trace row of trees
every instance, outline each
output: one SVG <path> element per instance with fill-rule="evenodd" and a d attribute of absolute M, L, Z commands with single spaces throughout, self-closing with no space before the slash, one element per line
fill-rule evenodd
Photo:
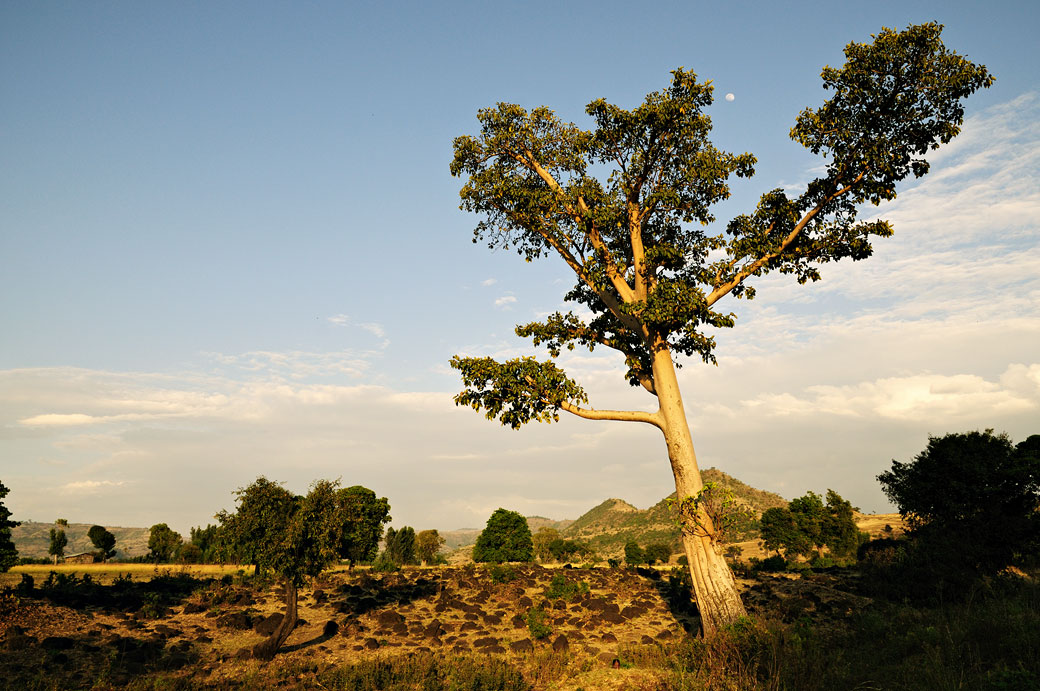
<path fill-rule="evenodd" d="M 821 557 L 824 547 L 832 557 L 839 559 L 851 559 L 855 557 L 859 546 L 869 540 L 869 535 L 859 531 L 854 520 L 854 507 L 834 491 L 827 489 L 825 504 L 823 498 L 811 491 L 804 496 L 791 501 L 787 507 L 774 507 L 764 511 L 759 521 L 761 538 L 766 549 L 781 553 L 788 562 L 800 557 Z"/>

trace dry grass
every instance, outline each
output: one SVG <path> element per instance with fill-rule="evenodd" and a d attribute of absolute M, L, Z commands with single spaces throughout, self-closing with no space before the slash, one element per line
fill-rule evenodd
<path fill-rule="evenodd" d="M 37 581 L 44 579 L 51 572 L 81 577 L 89 575 L 92 580 L 104 584 L 110 584 L 118 577 L 128 575 L 135 581 L 146 581 L 158 576 L 184 574 L 200 578 L 219 578 L 225 575 L 235 575 L 244 567 L 237 565 L 186 565 L 127 563 L 99 563 L 94 564 L 22 565 L 16 566 L 6 573 L 0 574 L 0 588 L 17 585 L 21 580 L 21 574 L 27 574 Z"/>

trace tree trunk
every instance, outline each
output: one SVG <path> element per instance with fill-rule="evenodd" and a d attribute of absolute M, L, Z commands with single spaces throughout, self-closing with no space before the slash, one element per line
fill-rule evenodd
<path fill-rule="evenodd" d="M 282 619 L 275 631 L 266 639 L 253 647 L 253 656 L 258 659 L 265 660 L 271 660 L 296 626 L 298 615 L 297 611 L 298 595 L 297 588 L 290 578 L 286 582 L 286 608 Z"/>
<path fill-rule="evenodd" d="M 703 636 L 710 637 L 719 629 L 747 615 L 740 598 L 733 575 L 711 537 L 703 532 L 683 529 L 682 538 L 692 579 L 694 592 L 701 619 Z M 666 348 L 655 353 L 653 364 L 654 385 L 659 401 L 662 424 L 678 498 L 696 496 L 703 487 L 690 432 L 670 352 Z M 701 524 L 710 528 L 710 520 L 702 509 Z"/>

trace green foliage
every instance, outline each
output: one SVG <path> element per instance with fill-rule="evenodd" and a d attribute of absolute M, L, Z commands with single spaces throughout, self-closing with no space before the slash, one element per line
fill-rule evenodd
<path fill-rule="evenodd" d="M 2 500 L 9 494 L 9 489 L 0 482 L 0 572 L 6 572 L 18 562 L 18 553 L 11 537 L 11 529 L 18 526 L 19 522 L 10 520 L 11 513 L 6 507 Z"/>
<path fill-rule="evenodd" d="M 415 553 L 420 562 L 425 564 L 435 562 L 439 551 L 446 542 L 445 538 L 441 537 L 436 529 L 422 530 L 416 535 L 415 542 Z"/>
<path fill-rule="evenodd" d="M 533 543 L 530 529 L 525 518 L 519 513 L 499 508 L 489 518 L 485 528 L 479 536 L 473 549 L 473 559 L 477 562 L 527 562 L 533 560 Z"/>
<path fill-rule="evenodd" d="M 552 634 L 552 629 L 547 622 L 547 616 L 544 610 L 539 606 L 529 608 L 525 618 L 531 637 L 536 640 L 540 640 L 545 638 Z"/>
<path fill-rule="evenodd" d="M 643 550 L 637 543 L 629 541 L 624 547 L 625 562 L 630 566 L 634 566 L 639 565 L 645 562 L 645 555 Z"/>
<path fill-rule="evenodd" d="M 532 537 L 533 547 L 535 556 L 540 560 L 544 562 L 554 558 L 553 554 L 550 549 L 550 545 L 562 538 L 558 530 L 552 528 L 544 527 L 535 532 Z"/>
<path fill-rule="evenodd" d="M 753 175 L 755 156 L 718 151 L 708 139 L 711 123 L 703 110 L 713 102 L 712 84 L 683 69 L 674 70 L 669 88 L 649 94 L 642 105 L 628 111 L 598 99 L 585 108 L 594 126 L 589 131 L 558 119 L 548 107 L 529 110 L 505 102 L 478 112 L 480 134 L 455 138 L 451 174 L 467 179 L 460 191 L 461 208 L 481 216 L 472 239 L 491 248 L 513 249 L 528 261 L 555 254 L 573 271 L 578 282 L 564 298 L 593 316 L 585 321 L 573 312 L 552 314 L 544 321 L 517 326 L 517 334 L 547 348 L 550 361 L 521 358 L 502 363 L 486 358 L 452 357 L 451 365 L 460 371 L 466 389 L 454 399 L 514 428 L 530 421 L 556 421 L 558 412 L 586 401 L 584 391 L 551 362 L 563 349 L 609 347 L 624 356 L 628 382 L 654 390 L 651 358 L 662 349 L 714 363 L 712 329 L 733 326 L 733 314 L 713 307 L 726 294 L 751 299 L 755 290 L 746 281 L 773 271 L 794 275 L 800 283 L 820 279 L 819 266 L 842 258 L 865 259 L 872 253 L 872 239 L 893 233 L 887 221 L 857 222 L 858 205 L 894 198 L 896 182 L 929 170 L 923 154 L 956 135 L 963 120 L 962 99 L 993 82 L 987 71 L 943 47 L 938 24 L 923 24 L 900 32 L 884 29 L 871 44 L 848 44 L 844 67 L 823 70 L 824 86 L 835 94 L 820 109 L 802 111 L 790 136 L 828 161 L 823 173 L 794 198 L 781 188 L 764 193 L 755 211 L 731 220 L 724 233 L 709 234 L 702 228 L 715 220 L 709 209 L 729 196 L 728 177 Z"/>
<path fill-rule="evenodd" d="M 221 529 L 219 525 L 207 524 L 206 528 L 193 526 L 190 530 L 190 544 L 198 550 L 197 563 L 213 563 L 219 559 L 221 538 L 220 533 Z M 196 553 L 191 549 L 190 553 L 193 557 Z"/>
<path fill-rule="evenodd" d="M 657 562 L 667 563 L 671 557 L 672 551 L 668 545 L 661 543 L 651 543 L 643 550 L 644 560 L 647 565 L 651 567 Z"/>
<path fill-rule="evenodd" d="M 582 558 L 588 557 L 594 554 L 593 550 L 586 544 L 579 541 L 558 538 L 549 543 L 547 550 L 550 556 L 557 562 L 568 562 L 573 560 L 577 557 Z"/>
<path fill-rule="evenodd" d="M 928 597 L 943 589 L 948 594 L 969 592 L 978 578 L 994 575 L 1010 564 L 1026 563 L 1040 546 L 1040 435 L 1034 435 L 1015 446 L 1005 434 L 996 435 L 990 430 L 930 438 L 927 447 L 910 463 L 893 462 L 893 469 L 878 476 L 886 494 L 894 501 L 911 528 L 908 542 L 898 543 L 883 566 L 876 555 L 871 562 L 879 583 L 893 596 Z"/>
<path fill-rule="evenodd" d="M 392 528 L 388 529 L 386 535 L 386 541 L 384 553 L 389 561 L 397 566 L 401 566 L 416 563 L 416 553 L 415 549 L 416 535 L 413 528 L 406 526 L 397 532 Z"/>
<path fill-rule="evenodd" d="M 172 530 L 165 522 L 151 526 L 148 545 L 151 557 L 158 563 L 165 563 L 171 561 L 179 549 L 183 541 L 179 533 Z"/>
<path fill-rule="evenodd" d="M 383 526 L 391 520 L 388 498 L 377 498 L 373 491 L 362 486 L 353 486 L 339 490 L 338 498 L 343 522 L 338 550 L 341 557 L 347 560 L 351 565 L 372 560 L 376 556 L 379 542 L 383 535 Z"/>
<path fill-rule="evenodd" d="M 242 563 L 254 563 L 259 570 L 261 551 L 285 534 L 288 517 L 294 512 L 292 495 L 279 484 L 260 476 L 250 485 L 235 492 L 237 499 L 237 509 L 233 514 L 222 510 L 216 515 L 221 527 L 221 551 L 225 559 Z"/>
<path fill-rule="evenodd" d="M 552 578 L 549 585 L 545 591 L 545 596 L 549 599 L 562 599 L 567 601 L 571 601 L 578 597 L 590 593 L 590 587 L 587 581 L 583 581 L 575 582 L 570 580 L 562 573 L 555 573 Z"/>
<path fill-rule="evenodd" d="M 853 509 L 850 503 L 828 488 L 825 505 L 823 498 L 811 491 L 804 496 L 791 501 L 787 508 L 773 508 L 764 512 L 759 520 L 761 537 L 767 550 L 782 551 L 788 562 L 799 556 L 810 557 L 817 556 L 814 551 L 827 547 L 833 558 L 848 560 L 854 556 L 859 545 L 867 539 L 867 535 L 859 532 L 854 520 Z"/>
<path fill-rule="evenodd" d="M 337 560 L 342 532 L 343 520 L 337 483 L 325 480 L 315 480 L 306 496 L 296 496 L 279 485 L 261 476 L 250 486 L 237 490 L 238 508 L 236 514 L 220 513 L 218 517 L 231 543 L 240 554 L 250 554 L 259 571 L 268 569 L 298 587 Z M 252 543 L 244 542 L 248 537 L 257 541 Z"/>
<path fill-rule="evenodd" d="M 115 553 L 114 546 L 116 542 L 116 538 L 112 533 L 102 526 L 98 525 L 94 525 L 88 531 L 88 537 L 97 551 L 97 556 L 103 562 L 112 557 Z"/>
<path fill-rule="evenodd" d="M 510 582 L 520 577 L 515 567 L 508 564 L 493 564 L 487 569 L 492 582 L 500 584 Z"/>
<path fill-rule="evenodd" d="M 679 527 L 686 534 L 710 537 L 714 544 L 724 544 L 744 535 L 754 528 L 756 521 L 755 510 L 743 501 L 739 500 L 731 488 L 716 482 L 706 482 L 696 496 L 669 499 L 669 505 L 676 514 Z"/>
<path fill-rule="evenodd" d="M 51 527 L 49 536 L 50 544 L 47 553 L 53 556 L 56 564 L 58 559 L 64 557 L 64 550 L 68 543 L 68 539 L 64 530 Z"/>

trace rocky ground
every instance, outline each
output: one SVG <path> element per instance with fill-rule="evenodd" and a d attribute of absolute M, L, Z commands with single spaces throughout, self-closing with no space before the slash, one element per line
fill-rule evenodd
<path fill-rule="evenodd" d="M 376 656 L 427 652 L 495 655 L 514 658 L 552 651 L 582 659 L 586 667 L 609 667 L 611 660 L 634 646 L 663 646 L 697 629 L 696 609 L 682 596 L 678 578 L 658 571 L 617 569 L 548 569 L 537 566 L 519 566 L 493 570 L 472 565 L 377 574 L 361 570 L 328 574 L 301 592 L 298 624 L 275 663 L 317 670 Z M 50 598 L 39 590 L 6 593 L 0 600 L 0 678 L 11 688 L 25 688 L 27 682 L 55 675 L 58 689 L 122 685 L 147 672 L 189 670 L 193 679 L 221 685 L 255 673 L 258 662 L 250 659 L 249 650 L 277 625 L 284 607 L 278 587 L 256 590 L 252 586 L 184 578 L 157 592 L 125 590 L 123 599 L 98 587 L 78 598 L 72 586 Z M 870 602 L 844 591 L 839 581 L 827 576 L 798 579 L 768 576 L 744 583 L 744 600 L 753 612 L 769 612 L 792 621 L 805 617 L 837 618 Z"/>

